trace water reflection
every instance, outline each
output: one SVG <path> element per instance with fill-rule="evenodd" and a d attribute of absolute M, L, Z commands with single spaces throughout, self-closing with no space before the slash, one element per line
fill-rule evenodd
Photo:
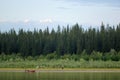
<path fill-rule="evenodd" d="M 40 72 L 32 73 L 18 72 L 0 72 L 0 80 L 120 80 L 120 73 L 116 72 L 110 72 L 112 73 L 104 72 L 100 72 L 102 73 L 98 72 Z"/>

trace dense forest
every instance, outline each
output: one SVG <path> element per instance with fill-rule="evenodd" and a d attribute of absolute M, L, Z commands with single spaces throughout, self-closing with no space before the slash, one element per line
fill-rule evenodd
<path fill-rule="evenodd" d="M 48 27 L 43 32 L 40 28 L 40 30 L 34 29 L 34 31 L 25 31 L 22 29 L 21 29 L 17 32 L 13 29 L 7 32 L 0 32 L 0 53 L 3 54 L 3 53 L 7 55 L 16 54 L 18 53 L 24 57 L 29 56 L 46 55 L 52 53 L 56 53 L 56 54 L 61 56 L 65 54 L 81 54 L 85 50 L 88 55 L 90 54 L 94 51 L 101 52 L 103 53 L 108 52 L 112 49 L 119 53 L 120 49 L 120 24 L 116 26 L 112 26 L 106 25 L 106 26 L 102 23 L 100 27 L 101 28 L 92 28 L 86 29 L 86 30 L 77 24 L 74 25 L 70 27 L 69 26 L 61 28 L 59 25 L 57 30 L 52 29 L 50 32 Z"/>

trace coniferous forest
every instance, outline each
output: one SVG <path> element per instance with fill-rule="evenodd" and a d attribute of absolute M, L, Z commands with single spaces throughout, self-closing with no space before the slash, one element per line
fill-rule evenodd
<path fill-rule="evenodd" d="M 73 55 L 71 54 L 81 55 L 83 52 L 84 50 L 89 56 L 94 51 L 104 53 L 103 55 L 111 50 L 111 49 L 117 52 L 119 52 L 120 50 L 120 24 L 116 26 L 112 26 L 106 25 L 106 26 L 102 23 L 100 27 L 98 29 L 96 28 L 90 28 L 85 30 L 85 29 L 81 27 L 85 27 L 77 24 L 74 25 L 70 27 L 69 26 L 61 28 L 59 25 L 57 30 L 52 29 L 50 32 L 49 27 L 42 31 L 40 28 L 40 30 L 34 29 L 34 31 L 25 31 L 22 29 L 21 29 L 17 32 L 13 29 L 7 32 L 0 32 L 0 53 L 3 54 L 10 55 L 14 53 L 15 54 L 19 54 L 24 57 L 30 56 L 47 55 L 51 53 L 56 53 L 56 54 L 61 56 L 67 54 Z"/>

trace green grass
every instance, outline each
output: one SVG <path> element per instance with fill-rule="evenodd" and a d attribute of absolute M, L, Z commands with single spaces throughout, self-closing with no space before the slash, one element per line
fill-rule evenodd
<path fill-rule="evenodd" d="M 82 59 L 78 61 L 66 59 L 57 59 L 59 60 L 52 59 L 54 60 L 40 59 L 42 60 L 38 60 L 34 61 L 36 60 L 28 61 L 29 60 L 23 61 L 17 61 L 19 62 L 15 61 L 4 61 L 0 62 L 0 68 L 35 68 L 39 66 L 39 68 L 44 68 L 42 69 L 49 68 L 62 68 L 60 67 L 69 68 L 120 68 L 120 61 L 100 61 L 102 60 L 97 61 L 89 60 L 91 61 L 86 61 Z"/>

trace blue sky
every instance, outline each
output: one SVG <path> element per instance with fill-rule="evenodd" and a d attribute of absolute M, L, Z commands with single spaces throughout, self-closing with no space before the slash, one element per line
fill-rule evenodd
<path fill-rule="evenodd" d="M 47 23 L 47 22 L 51 23 L 56 22 L 60 22 L 74 24 L 77 22 L 80 24 L 98 25 L 100 25 L 102 21 L 107 24 L 108 23 L 114 25 L 114 24 L 118 24 L 120 21 L 120 0 L 0 0 L 0 22 L 19 22 L 19 21 L 27 23 L 27 22 L 31 21 L 43 23 Z"/>

